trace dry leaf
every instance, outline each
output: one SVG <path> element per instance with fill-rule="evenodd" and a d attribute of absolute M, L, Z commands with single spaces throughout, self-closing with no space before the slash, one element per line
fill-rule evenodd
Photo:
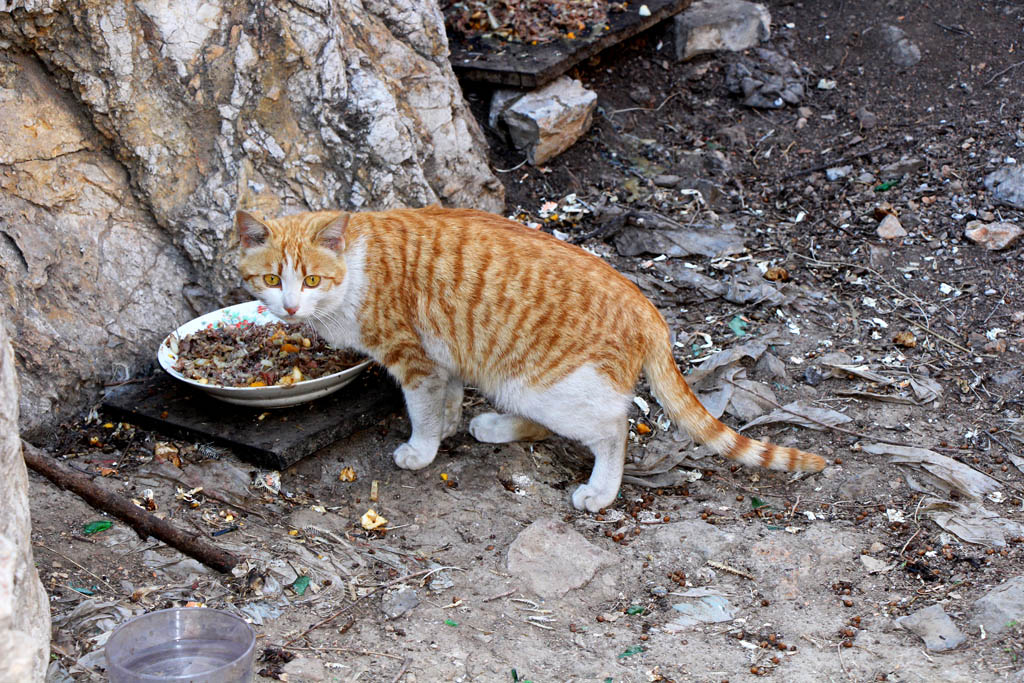
<path fill-rule="evenodd" d="M 367 530 L 374 530 L 387 525 L 389 520 L 377 514 L 373 509 L 369 509 L 361 518 L 360 522 L 362 527 Z"/>
<path fill-rule="evenodd" d="M 893 338 L 894 343 L 905 348 L 915 348 L 917 344 L 916 338 L 911 331 L 899 331 Z"/>
<path fill-rule="evenodd" d="M 1017 522 L 1006 519 L 976 503 L 967 504 L 933 498 L 926 498 L 922 501 L 921 512 L 932 519 L 942 528 L 966 542 L 980 545 L 1001 547 L 1006 545 L 1006 536 L 1015 537 L 1024 534 L 1024 526 Z"/>
<path fill-rule="evenodd" d="M 921 448 L 880 443 L 873 443 L 862 446 L 864 451 L 876 455 L 889 455 L 891 463 L 906 465 L 916 469 L 925 482 L 947 494 L 953 489 L 971 499 L 981 499 L 985 494 L 1000 488 L 1000 482 L 949 457 Z"/>

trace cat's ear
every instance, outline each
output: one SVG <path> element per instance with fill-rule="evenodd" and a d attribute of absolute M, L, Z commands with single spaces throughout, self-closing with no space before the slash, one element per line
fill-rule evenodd
<path fill-rule="evenodd" d="M 269 237 L 269 230 L 265 224 L 246 211 L 236 211 L 235 220 L 235 226 L 240 246 L 245 249 L 264 245 Z"/>
<path fill-rule="evenodd" d="M 322 228 L 317 235 L 317 241 L 325 247 L 333 251 L 340 251 L 344 250 L 345 244 L 345 234 L 350 215 L 349 213 L 343 213 Z"/>

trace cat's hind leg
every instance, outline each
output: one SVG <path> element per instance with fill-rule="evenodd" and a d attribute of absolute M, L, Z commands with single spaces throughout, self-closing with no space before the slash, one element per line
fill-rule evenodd
<path fill-rule="evenodd" d="M 463 389 L 463 383 L 461 379 L 457 377 L 451 377 L 448 382 L 445 389 L 443 428 L 441 438 L 444 439 L 454 435 L 458 429 L 462 417 Z"/>
<path fill-rule="evenodd" d="M 558 434 L 580 442 L 591 450 L 595 459 L 593 470 L 587 483 L 578 487 L 572 497 L 573 505 L 578 509 L 595 512 L 613 503 L 620 488 L 624 464 L 628 427 L 627 419 L 630 396 L 617 390 L 604 374 L 589 365 L 585 365 L 549 387 L 542 389 L 522 389 L 512 396 L 510 391 L 507 402 L 513 409 Z"/>
<path fill-rule="evenodd" d="M 551 432 L 543 426 L 531 420 L 517 415 L 490 412 L 478 415 L 471 420 L 469 427 L 470 433 L 479 441 L 487 443 L 506 443 L 518 441 L 530 441 L 541 440 L 548 437 Z"/>
<path fill-rule="evenodd" d="M 628 426 L 625 414 L 617 424 L 611 425 L 602 433 L 596 434 L 591 440 L 582 442 L 593 452 L 595 460 L 591 475 L 587 483 L 576 488 L 572 496 L 573 506 L 578 509 L 596 512 L 614 502 L 620 488 L 623 473 Z"/>
<path fill-rule="evenodd" d="M 398 447 L 394 453 L 394 460 L 397 466 L 406 469 L 416 470 L 424 468 L 434 460 L 446 426 L 445 421 L 447 391 L 450 379 L 447 372 L 435 367 L 431 373 L 417 382 L 413 388 L 403 385 L 403 392 L 412 430 L 409 440 Z"/>

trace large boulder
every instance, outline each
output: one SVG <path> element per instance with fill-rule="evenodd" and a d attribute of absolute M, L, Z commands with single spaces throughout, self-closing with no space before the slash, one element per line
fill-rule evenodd
<path fill-rule="evenodd" d="M 31 544 L 27 473 L 22 455 L 18 427 L 18 385 L 13 353 L 4 326 L 0 323 L 0 476 L 4 482 L 4 494 L 0 499 L 0 650 L 5 654 L 0 659 L 0 681 L 41 681 L 44 677 L 49 657 L 50 624 L 49 603 L 35 568 Z"/>
<path fill-rule="evenodd" d="M 194 314 L 240 298 L 230 235 L 232 214 L 237 206 L 270 213 L 327 208 L 379 208 L 436 203 L 502 210 L 503 189 L 486 164 L 483 138 L 450 68 L 443 19 L 435 3 L 369 0 L 299 0 L 288 3 L 258 3 L 241 0 L 141 0 L 131 3 L 96 0 L 48 0 L 44 2 L 14 2 L 12 11 L 0 13 L 0 103 L 0 252 L 6 313 L 23 380 L 22 425 L 30 429 L 53 421 L 56 407 L 77 408 L 96 393 L 79 389 L 134 370 L 151 359 L 159 337 Z"/>

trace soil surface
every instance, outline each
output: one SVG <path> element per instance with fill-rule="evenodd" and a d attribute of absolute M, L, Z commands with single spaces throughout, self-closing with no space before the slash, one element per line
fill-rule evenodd
<path fill-rule="evenodd" d="M 744 433 L 821 454 L 830 467 L 810 477 L 741 467 L 676 442 L 643 384 L 639 386 L 629 454 L 635 477 L 613 507 L 598 515 L 575 511 L 568 497 L 591 470 L 586 452 L 564 439 L 496 446 L 477 443 L 464 431 L 447 440 L 434 464 L 416 473 L 395 468 L 390 454 L 409 434 L 408 420 L 399 413 L 281 473 L 279 490 L 253 487 L 253 468 L 209 445 L 179 442 L 95 415 L 65 430 L 51 445 L 82 470 L 106 469 L 103 481 L 198 534 L 239 526 L 214 540 L 248 559 L 228 578 L 118 524 L 87 536 L 82 525 L 103 516 L 33 474 L 32 507 L 37 565 L 54 607 L 53 680 L 100 680 L 105 636 L 129 615 L 193 602 L 242 613 L 256 625 L 259 649 L 289 647 L 256 666 L 264 675 L 295 681 L 839 681 L 1023 680 L 1024 590 L 1012 580 L 1024 575 L 1024 381 L 1024 242 L 991 251 L 964 237 L 970 221 L 1024 223 L 1024 211 L 997 204 L 982 180 L 1012 158 L 1024 162 L 1024 5 L 1016 2 L 769 2 L 774 31 L 763 47 L 796 62 L 804 92 L 799 102 L 772 109 L 747 108 L 726 84 L 737 65 L 764 68 L 763 54 L 718 54 L 676 64 L 668 31 L 658 28 L 578 69 L 574 75 L 600 96 L 593 127 L 575 146 L 542 168 L 530 167 L 497 133 L 489 132 L 494 164 L 508 188 L 508 213 L 597 252 L 634 280 L 663 311 L 677 337 L 677 361 L 687 370 L 714 356 L 719 368 L 690 374 L 706 403 L 724 406 L 724 421 L 738 428 L 762 413 L 779 418 Z M 727 256 L 667 256 L 671 232 L 705 229 Z M 893 25 L 921 50 L 918 64 L 898 67 L 882 36 Z M 1007 582 L 1018 591 L 996 601 L 1011 611 L 988 620 L 983 596 Z M 466 95 L 485 126 L 490 92 L 467 84 Z M 371 508 L 388 522 L 369 532 L 359 520 Z M 488 404 L 469 392 L 464 423 Z M 911 630 L 897 620 L 910 614 L 926 624 Z M 815 419 L 798 426 L 782 406 Z M 896 218 L 905 235 L 879 236 Z"/>

